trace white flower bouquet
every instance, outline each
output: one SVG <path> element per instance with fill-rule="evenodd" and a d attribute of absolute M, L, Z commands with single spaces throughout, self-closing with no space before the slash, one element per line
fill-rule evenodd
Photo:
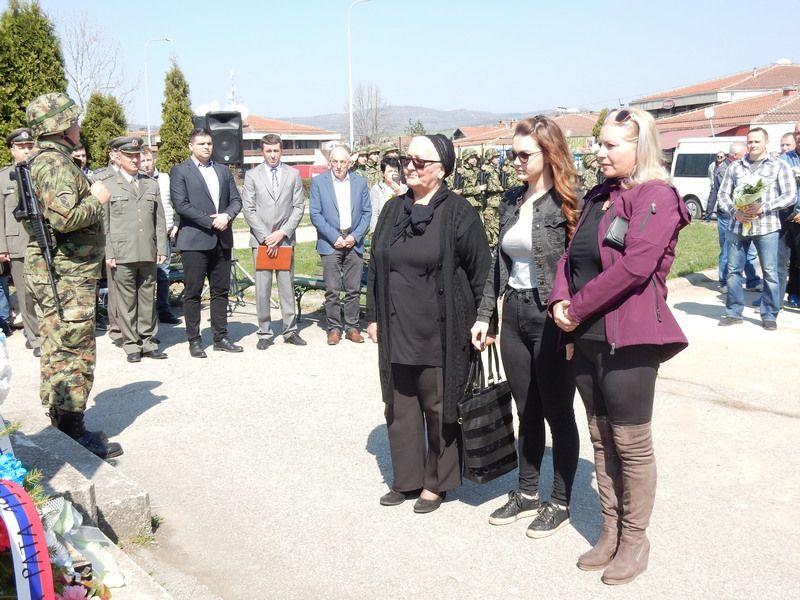
<path fill-rule="evenodd" d="M 734 190 L 733 197 L 735 208 L 741 210 L 746 211 L 747 207 L 759 201 L 767 189 L 770 181 L 754 174 L 749 174 L 743 177 Z M 742 223 L 742 235 L 748 235 L 752 227 L 751 223 Z"/>

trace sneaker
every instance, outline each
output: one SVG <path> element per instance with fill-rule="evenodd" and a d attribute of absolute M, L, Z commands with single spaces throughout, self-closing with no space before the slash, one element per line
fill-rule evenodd
<path fill-rule="evenodd" d="M 503 525 L 512 523 L 519 519 L 535 516 L 539 510 L 540 504 L 538 497 L 530 498 L 526 498 L 518 491 L 510 491 L 508 494 L 508 501 L 501 507 L 492 512 L 489 518 L 489 523 L 493 525 Z"/>
<path fill-rule="evenodd" d="M 775 320 L 762 320 L 762 325 L 763 329 L 770 331 L 778 330 L 777 329 L 777 324 Z"/>
<path fill-rule="evenodd" d="M 743 322 L 742 318 L 733 317 L 726 315 L 720 319 L 717 326 L 727 326 L 740 324 Z"/>
<path fill-rule="evenodd" d="M 800 296 L 792 294 L 788 298 L 784 304 L 784 308 L 792 310 L 800 310 Z"/>
<path fill-rule="evenodd" d="M 725 294 L 727 293 L 727 286 L 724 284 L 720 284 L 718 287 L 719 292 Z"/>
<path fill-rule="evenodd" d="M 565 526 L 569 524 L 569 509 L 553 503 L 549 501 L 542 503 L 536 516 L 528 528 L 526 534 L 528 537 L 536 539 L 547 537 L 552 535 Z"/>

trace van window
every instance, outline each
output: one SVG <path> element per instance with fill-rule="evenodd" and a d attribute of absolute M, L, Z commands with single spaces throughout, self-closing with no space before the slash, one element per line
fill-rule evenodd
<path fill-rule="evenodd" d="M 708 172 L 709 166 L 715 159 L 716 153 L 702 154 L 678 154 L 673 177 L 708 177 Z"/>

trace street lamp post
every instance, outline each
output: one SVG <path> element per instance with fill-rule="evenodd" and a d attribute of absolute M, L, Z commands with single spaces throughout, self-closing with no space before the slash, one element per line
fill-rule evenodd
<path fill-rule="evenodd" d="M 354 138 L 353 115 L 353 100 L 352 77 L 351 33 L 351 18 L 352 10 L 355 5 L 370 0 L 354 0 L 350 5 L 348 9 L 347 35 L 348 53 L 348 72 L 349 104 L 349 142 L 350 150 L 353 151 Z"/>
<path fill-rule="evenodd" d="M 168 37 L 163 37 L 165 38 L 152 39 L 145 42 L 144 51 L 144 79 L 145 87 L 146 109 L 147 141 L 148 149 L 151 145 L 151 123 L 150 114 L 149 91 L 148 70 L 147 53 L 150 43 L 155 42 L 172 42 L 172 39 Z"/>

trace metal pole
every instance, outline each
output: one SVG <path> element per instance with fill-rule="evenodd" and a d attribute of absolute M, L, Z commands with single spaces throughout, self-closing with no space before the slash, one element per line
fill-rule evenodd
<path fill-rule="evenodd" d="M 147 142 L 148 149 L 152 146 L 151 133 L 150 102 L 149 97 L 149 83 L 148 70 L 147 51 L 151 42 L 171 42 L 172 38 L 166 37 L 164 38 L 152 39 L 145 42 L 144 53 L 144 69 L 146 109 Z"/>
<path fill-rule="evenodd" d="M 351 35 L 351 19 L 352 9 L 355 5 L 370 0 L 354 0 L 350 5 L 348 9 L 347 26 L 347 40 L 348 62 L 348 87 L 349 109 L 349 146 L 352 153 L 354 142 L 353 107 L 352 71 Z"/>

